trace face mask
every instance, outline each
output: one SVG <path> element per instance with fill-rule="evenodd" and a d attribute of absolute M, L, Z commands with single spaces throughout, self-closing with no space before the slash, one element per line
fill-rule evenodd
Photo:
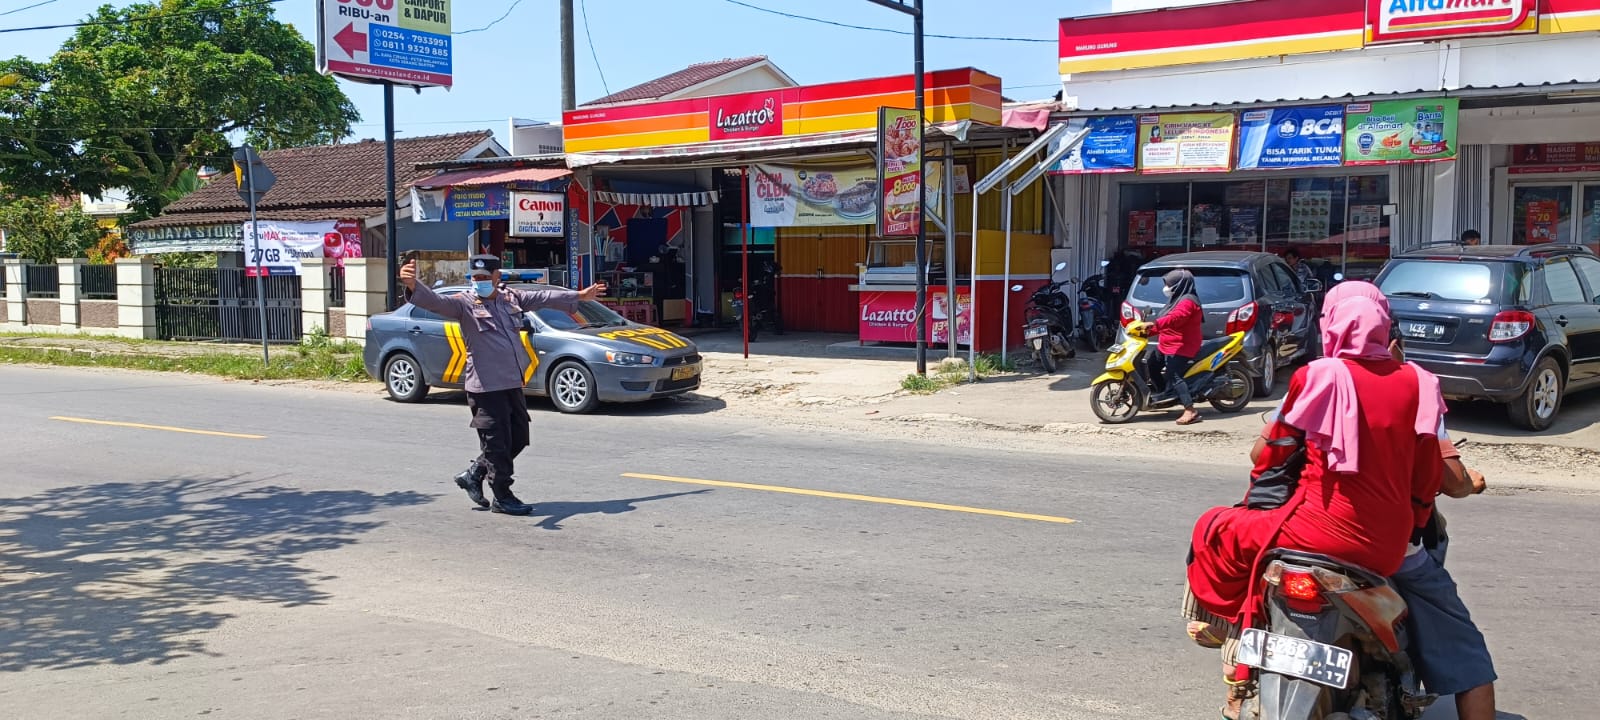
<path fill-rule="evenodd" d="M 1169 298 L 1173 296 L 1174 292 L 1174 288 L 1170 286 L 1164 286 L 1163 291 L 1164 295 Z"/>
<path fill-rule="evenodd" d="M 495 289 L 494 283 L 490 280 L 474 280 L 472 283 L 473 291 L 480 297 L 486 298 L 494 293 Z"/>

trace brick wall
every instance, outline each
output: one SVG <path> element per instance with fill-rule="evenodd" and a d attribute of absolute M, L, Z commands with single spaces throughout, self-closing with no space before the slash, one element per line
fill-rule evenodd
<path fill-rule="evenodd" d="M 56 299 L 28 299 L 27 304 L 27 322 L 32 325 L 60 325 L 60 302 Z"/>
<path fill-rule="evenodd" d="M 330 308 L 328 311 L 328 324 L 327 333 L 330 338 L 341 339 L 345 337 L 346 326 L 345 315 L 345 310 L 341 308 Z"/>
<path fill-rule="evenodd" d="M 114 300 L 80 300 L 80 326 L 86 328 L 118 328 L 118 303 Z"/>

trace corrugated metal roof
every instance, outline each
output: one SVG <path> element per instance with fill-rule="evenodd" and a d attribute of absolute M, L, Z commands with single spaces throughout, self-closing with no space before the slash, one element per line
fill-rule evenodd
<path fill-rule="evenodd" d="M 524 168 L 463 170 L 444 173 L 419 180 L 414 185 L 419 188 L 468 187 L 497 185 L 521 182 L 546 182 L 570 176 L 571 170 L 563 168 L 522 167 Z"/>

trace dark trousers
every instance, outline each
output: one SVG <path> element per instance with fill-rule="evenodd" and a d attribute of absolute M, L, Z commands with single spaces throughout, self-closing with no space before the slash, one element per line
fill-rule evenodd
<path fill-rule="evenodd" d="M 1175 393 L 1181 405 L 1186 409 L 1192 409 L 1194 405 L 1191 390 L 1182 376 L 1192 367 L 1194 358 L 1175 355 L 1164 355 L 1164 377 L 1165 383 L 1170 391 Z"/>
<path fill-rule="evenodd" d="M 486 472 L 486 479 L 496 499 L 513 499 L 510 487 L 514 481 L 514 460 L 529 443 L 530 418 L 522 388 L 482 393 L 468 393 L 468 406 L 473 416 L 471 426 L 478 431 L 481 453 L 474 463 Z"/>

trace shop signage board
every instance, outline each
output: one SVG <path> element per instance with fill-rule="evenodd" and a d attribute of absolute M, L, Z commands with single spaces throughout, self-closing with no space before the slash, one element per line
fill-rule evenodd
<path fill-rule="evenodd" d="M 174 252 L 240 252 L 243 246 L 243 231 L 240 222 L 153 228 L 128 228 L 127 235 L 133 254 L 152 254 Z"/>
<path fill-rule="evenodd" d="M 916 330 L 915 293 L 904 291 L 863 291 L 861 295 L 859 324 L 860 340 L 865 342 L 914 343 Z M 929 287 L 929 311 L 926 317 L 929 342 L 933 344 L 948 344 L 950 322 L 946 290 Z M 958 345 L 970 345 L 972 340 L 971 310 L 972 306 L 970 288 L 958 288 L 956 320 Z"/>
<path fill-rule="evenodd" d="M 580 109 L 564 112 L 562 130 L 566 153 L 581 153 L 669 148 L 715 141 L 766 140 L 837 132 L 875 130 L 880 106 L 914 106 L 914 76 L 908 75 L 790 88 L 753 93 Z M 927 121 L 941 123 L 966 120 L 989 125 L 1001 124 L 1001 79 L 971 68 L 925 74 Z"/>
<path fill-rule="evenodd" d="M 1146 174 L 1181 172 L 1225 172 L 1230 170 L 1234 146 L 1235 115 L 1231 113 L 1190 113 L 1139 116 L 1140 169 Z"/>
<path fill-rule="evenodd" d="M 509 215 L 509 192 L 507 188 L 494 186 L 472 187 L 459 186 L 447 189 L 445 208 L 445 221 L 506 219 Z"/>
<path fill-rule="evenodd" d="M 1367 17 L 1367 44 L 1379 44 L 1490 35 L 1501 35 L 1539 32 L 1539 0 L 1368 0 Z"/>
<path fill-rule="evenodd" d="M 1074 118 L 1068 121 L 1069 129 L 1064 138 L 1072 138 L 1087 131 L 1081 143 L 1067 154 L 1051 172 L 1055 174 L 1078 174 L 1132 172 L 1137 168 L 1139 129 L 1137 116 L 1128 115 L 1081 118 Z"/>
<path fill-rule="evenodd" d="M 875 165 L 837 166 L 789 166 L 763 164 L 751 166 L 749 178 L 750 225 L 760 228 L 858 225 L 870 225 L 876 221 L 879 195 L 878 173 Z"/>
<path fill-rule="evenodd" d="M 881 197 L 879 202 L 878 233 L 880 237 L 917 237 L 922 226 L 924 209 L 921 205 L 923 182 L 923 125 L 916 110 L 884 107 L 879 110 L 877 145 L 877 177 Z"/>
<path fill-rule="evenodd" d="M 1558 144 L 1534 144 L 1513 146 L 1511 174 L 1532 174 L 1586 172 L 1600 171 L 1600 143 L 1562 143 Z"/>
<path fill-rule="evenodd" d="M 1433 98 L 1409 100 L 1351 104 L 1346 106 L 1344 159 L 1347 166 L 1451 160 L 1456 158 L 1459 98 Z"/>
<path fill-rule="evenodd" d="M 453 86 L 453 72 L 450 0 L 318 0 L 318 60 L 321 71 L 364 82 L 387 82 L 410 86 Z"/>
<path fill-rule="evenodd" d="M 565 195 L 558 193 L 511 192 L 509 205 L 510 209 L 509 235 L 513 237 L 565 237 L 564 217 L 565 209 Z"/>
<path fill-rule="evenodd" d="M 1241 115 L 1237 169 L 1279 169 L 1341 166 L 1343 158 L 1344 107 L 1337 105 L 1245 111 Z"/>
<path fill-rule="evenodd" d="M 329 234 L 339 239 L 340 234 L 336 221 L 298 222 L 263 220 L 256 223 L 257 232 L 253 232 L 250 222 L 243 223 L 246 257 L 246 276 L 259 276 L 301 275 L 302 259 L 324 257 Z"/>
<path fill-rule="evenodd" d="M 1355 49 L 1363 46 L 1366 0 L 1258 0 L 1061 20 L 1059 24 L 1059 70 L 1062 75 L 1215 62 L 1284 55 Z"/>

